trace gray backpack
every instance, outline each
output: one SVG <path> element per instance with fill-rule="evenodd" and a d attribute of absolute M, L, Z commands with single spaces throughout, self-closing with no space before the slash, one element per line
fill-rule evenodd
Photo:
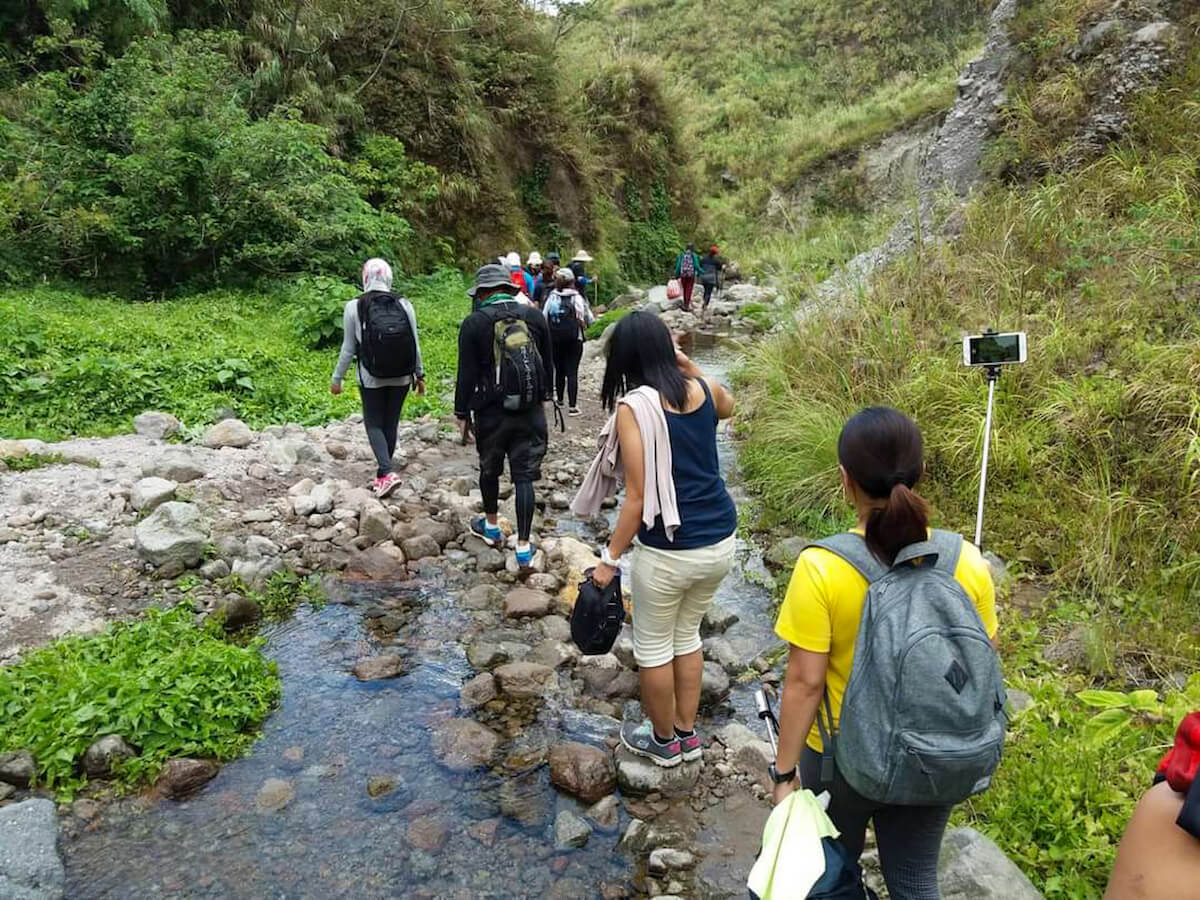
<path fill-rule="evenodd" d="M 888 805 L 952 805 L 986 789 L 1001 758 L 1006 726 L 1006 696 L 999 661 L 972 602 L 954 576 L 963 541 L 962 535 L 934 530 L 929 540 L 902 549 L 890 570 L 875 558 L 860 535 L 845 532 L 815 543 L 845 560 L 864 576 L 869 584 L 856 641 L 853 665 L 842 704 L 839 731 L 833 735 L 828 692 L 818 724 L 825 749 L 821 780 L 832 781 L 834 759 L 841 775 L 861 796 Z"/>

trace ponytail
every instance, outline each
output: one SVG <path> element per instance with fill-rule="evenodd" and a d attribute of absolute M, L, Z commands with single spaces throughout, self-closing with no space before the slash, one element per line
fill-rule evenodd
<path fill-rule="evenodd" d="M 916 425 L 906 416 L 891 407 L 873 407 L 862 410 L 848 420 L 841 433 L 838 444 L 839 462 L 856 485 L 871 498 L 885 501 L 883 505 L 872 510 L 866 525 L 866 543 L 873 554 L 882 562 L 890 566 L 901 549 L 911 544 L 926 540 L 929 523 L 929 504 L 913 490 L 924 472 L 923 439 Z"/>

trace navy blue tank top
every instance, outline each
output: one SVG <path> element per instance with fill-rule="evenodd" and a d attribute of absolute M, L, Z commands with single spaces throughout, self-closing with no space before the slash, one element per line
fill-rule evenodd
<path fill-rule="evenodd" d="M 698 380 L 706 396 L 703 404 L 690 413 L 677 413 L 665 410 L 672 455 L 672 472 L 681 523 L 674 533 L 674 542 L 667 539 L 661 516 L 657 517 L 653 528 L 647 529 L 643 523 L 638 535 L 640 542 L 649 547 L 670 550 L 694 549 L 716 544 L 735 533 L 737 526 L 737 510 L 720 473 L 716 439 L 717 413 L 708 385 L 702 378 Z"/>

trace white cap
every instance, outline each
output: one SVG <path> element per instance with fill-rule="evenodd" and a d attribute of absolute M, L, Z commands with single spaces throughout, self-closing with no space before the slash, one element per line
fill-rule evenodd
<path fill-rule="evenodd" d="M 530 252 L 528 257 L 527 264 L 532 267 L 540 266 L 543 262 L 541 254 L 537 250 Z"/>
<path fill-rule="evenodd" d="M 510 268 L 521 268 L 521 261 L 519 253 L 512 251 L 504 259 L 505 264 Z"/>

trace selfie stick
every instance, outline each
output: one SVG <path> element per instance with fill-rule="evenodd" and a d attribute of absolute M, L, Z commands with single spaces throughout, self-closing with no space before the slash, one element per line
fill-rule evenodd
<path fill-rule="evenodd" d="M 988 396 L 980 482 L 978 499 L 975 537 L 974 544 L 982 550 L 982 535 L 985 493 L 989 459 L 990 439 L 993 417 L 995 386 L 1000 376 L 1002 367 L 998 365 L 987 365 L 984 369 L 988 384 Z M 984 334 L 995 334 L 994 329 L 987 329 Z"/>

